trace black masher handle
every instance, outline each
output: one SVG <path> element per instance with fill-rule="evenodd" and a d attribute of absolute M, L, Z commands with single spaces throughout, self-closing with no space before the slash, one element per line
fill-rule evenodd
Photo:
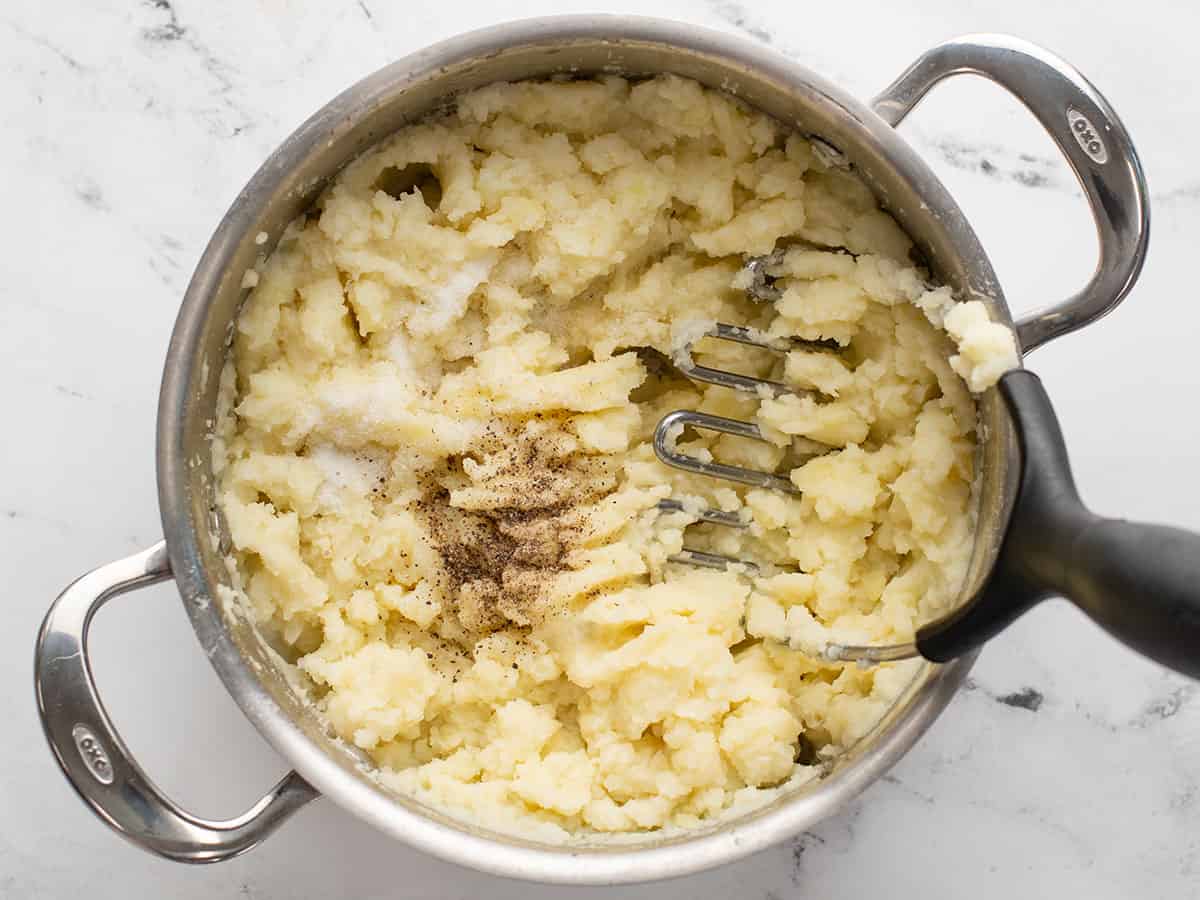
<path fill-rule="evenodd" d="M 984 588 L 949 616 L 918 629 L 916 644 L 923 657 L 945 662 L 985 642 L 1040 600 L 1063 595 L 1114 636 L 1147 657 L 1191 677 L 1200 678 L 1200 534 L 1171 527 L 1103 518 L 1088 511 L 1078 496 L 1058 421 L 1039 378 L 1027 370 L 1015 370 L 1002 377 L 999 387 L 1014 421 L 1021 453 L 1020 487 L 997 563 Z"/>

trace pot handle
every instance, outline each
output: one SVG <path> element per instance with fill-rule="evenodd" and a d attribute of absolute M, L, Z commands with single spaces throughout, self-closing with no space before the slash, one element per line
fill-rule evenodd
<path fill-rule="evenodd" d="M 1026 106 L 1049 133 L 1075 173 L 1091 208 L 1099 238 L 1099 259 L 1093 275 L 1083 289 L 1063 302 L 1038 310 L 1015 325 L 1023 354 L 1050 340 L 1091 323 L 1116 307 L 1134 284 L 1144 261 L 1149 233 L 1148 192 L 1140 162 L 1125 127 L 1101 94 L 1073 67 L 1060 58 L 1031 43 L 1004 35 L 978 34 L 953 39 L 930 49 L 870 103 L 875 112 L 892 126 L 898 125 L 936 83 L 949 76 L 966 73 L 982 76 L 1004 87 Z"/>
<path fill-rule="evenodd" d="M 1017 369 L 1000 378 L 1000 392 L 1011 413 L 1021 448 L 1021 484 L 995 568 L 982 590 L 947 617 L 917 630 L 916 647 L 924 658 L 943 663 L 980 645 L 1042 599 L 1061 594 L 1108 632 L 1147 657 L 1194 678 L 1200 678 L 1200 534 L 1171 527 L 1104 518 L 1089 511 L 1080 500 L 1057 418 L 1039 378 L 1027 369 Z"/>
<path fill-rule="evenodd" d="M 165 542 L 160 542 L 149 549 L 95 569 L 70 584 L 52 604 L 39 633 L 35 656 L 35 690 L 43 729 L 57 762 L 74 788 L 98 816 L 121 835 L 150 852 L 181 862 L 202 863 L 226 860 L 253 848 L 307 802 L 320 795 L 296 772 L 289 773 L 246 813 L 228 820 L 209 821 L 187 813 L 163 795 L 132 758 L 112 724 L 96 692 L 87 654 L 87 636 L 93 614 L 108 600 L 120 594 L 171 578 Z"/>

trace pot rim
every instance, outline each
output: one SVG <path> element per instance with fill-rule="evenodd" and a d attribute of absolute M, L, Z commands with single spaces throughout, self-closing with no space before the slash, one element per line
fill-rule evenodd
<path fill-rule="evenodd" d="M 346 89 L 300 126 L 259 168 L 216 228 L 185 293 L 167 352 L 158 409 L 157 462 L 160 510 L 170 565 L 198 639 L 229 692 L 261 734 L 306 780 L 343 807 L 389 835 L 440 858 L 502 876 L 568 884 L 602 884 L 651 880 L 684 875 L 739 858 L 789 838 L 836 811 L 894 765 L 938 717 L 967 675 L 976 654 L 943 666 L 931 666 L 906 691 L 903 715 L 890 716 L 850 753 L 856 758 L 804 794 L 789 801 L 663 845 L 646 848 L 615 843 L 612 850 L 503 842 L 439 822 L 392 800 L 385 792 L 351 776 L 308 737 L 270 696 L 232 640 L 202 563 L 199 530 L 207 524 L 195 521 L 187 450 L 183 438 L 184 411 L 198 366 L 196 348 L 203 332 L 206 310 L 241 243 L 255 225 L 263 198 L 271 197 L 297 161 L 350 116 L 368 113 L 373 99 L 457 63 L 494 55 L 516 46 L 571 41 L 643 42 L 716 57 L 781 81 L 806 85 L 835 102 L 906 180 L 921 187 L 921 196 L 959 241 L 959 249 L 984 284 L 995 285 L 995 276 L 971 228 L 947 190 L 911 147 L 867 105 L 769 47 L 688 23 L 637 16 L 598 14 L 520 19 L 450 38 L 386 66 Z"/>

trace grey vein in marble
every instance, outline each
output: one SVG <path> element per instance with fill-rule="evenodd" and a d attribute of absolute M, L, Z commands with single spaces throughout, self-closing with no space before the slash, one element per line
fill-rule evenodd
<path fill-rule="evenodd" d="M 366 19 L 371 25 L 373 29 L 378 29 L 378 25 L 375 20 L 374 14 L 372 13 L 365 0 L 356 0 L 356 5 Z"/>
<path fill-rule="evenodd" d="M 768 45 L 774 43 L 771 32 L 758 20 L 752 15 L 746 7 L 734 0 L 711 0 L 708 5 L 711 10 L 718 18 L 742 32 Z"/>
<path fill-rule="evenodd" d="M 974 677 L 968 677 L 964 685 L 964 691 L 969 692 L 977 691 L 997 703 L 1036 714 L 1045 700 L 1044 694 L 1039 690 L 1030 686 L 1024 686 L 1016 690 L 999 694 L 983 686 Z"/>
<path fill-rule="evenodd" d="M 56 44 L 44 37 L 29 31 L 9 20 L 0 20 L 0 24 L 9 29 L 29 43 L 48 51 L 74 71 L 80 73 L 90 71 L 91 67 L 86 65 Z"/>
<path fill-rule="evenodd" d="M 233 114 L 238 121 L 232 124 L 206 110 L 199 110 L 200 114 L 210 125 L 215 134 L 228 137 L 237 136 L 253 125 L 254 116 L 238 99 L 240 85 L 235 79 L 235 68 L 210 49 L 190 27 L 184 25 L 170 0 L 145 0 L 145 6 L 149 8 L 157 23 L 140 28 L 141 39 L 150 47 L 182 47 L 197 61 L 201 68 L 217 85 L 213 95 L 227 112 Z"/>
<path fill-rule="evenodd" d="M 943 136 L 927 138 L 921 142 L 952 167 L 980 174 L 990 179 L 1013 182 L 1028 188 L 1070 189 L 1077 190 L 1076 185 L 1061 178 L 1059 173 L 1066 170 L 1062 159 L 1040 157 L 1001 146 L 967 142 Z"/>
<path fill-rule="evenodd" d="M 1167 695 L 1155 699 L 1148 703 L 1140 714 L 1129 723 L 1134 727 L 1139 728 L 1150 727 L 1175 716 L 1196 696 L 1197 686 L 1193 683 L 1186 683 L 1172 689 Z"/>
<path fill-rule="evenodd" d="M 176 41 L 184 37 L 186 31 L 179 21 L 177 13 L 169 0 L 148 0 L 148 5 L 164 13 L 167 20 L 162 24 L 143 29 L 142 33 L 149 41 Z"/>
<path fill-rule="evenodd" d="M 1200 183 L 1183 185 L 1161 193 L 1152 192 L 1152 201 L 1157 204 L 1185 205 L 1200 206 Z"/>
<path fill-rule="evenodd" d="M 110 212 L 111 208 L 98 184 L 86 176 L 79 179 L 75 187 L 75 194 L 84 205 L 97 212 Z"/>

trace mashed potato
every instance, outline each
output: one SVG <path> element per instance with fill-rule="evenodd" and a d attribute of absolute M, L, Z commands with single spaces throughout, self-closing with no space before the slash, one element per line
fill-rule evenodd
<path fill-rule="evenodd" d="M 689 826 L 767 798 L 774 787 L 818 773 L 822 762 L 866 734 L 914 673 L 912 664 L 863 669 L 820 658 L 825 642 L 899 642 L 955 598 L 970 551 L 975 409 L 972 397 L 1017 361 L 1012 336 L 977 303 L 957 304 L 909 261 L 910 242 L 854 173 L 826 165 L 807 140 L 726 96 L 673 76 L 636 83 L 613 79 L 496 85 L 462 96 L 451 114 L 406 128 L 345 169 L 310 213 L 291 225 L 254 279 L 237 327 L 217 436 L 221 507 L 232 538 L 239 587 L 259 621 L 310 681 L 315 702 L 338 735 L 372 755 L 387 785 L 498 829 L 554 836 Z M 650 443 L 657 420 L 673 409 L 694 409 L 758 423 L 766 441 L 684 431 L 677 446 L 690 455 L 789 475 L 796 494 L 749 488 L 666 468 Z M 784 382 L 788 389 L 751 394 L 690 382 L 663 361 L 690 346 L 696 363 Z M 770 352 L 700 337 L 715 321 L 749 326 L 770 337 L 832 342 Z M 761 564 L 761 569 L 700 570 L 670 561 L 686 546 Z M 703 508 L 737 513 L 745 528 L 694 524 Z"/>

